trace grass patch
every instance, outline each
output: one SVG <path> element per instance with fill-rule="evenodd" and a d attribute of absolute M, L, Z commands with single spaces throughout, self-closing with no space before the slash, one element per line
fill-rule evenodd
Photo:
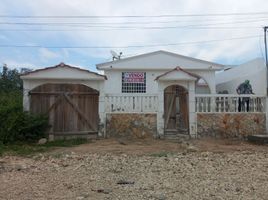
<path fill-rule="evenodd" d="M 9 155 L 16 155 L 23 156 L 30 155 L 36 153 L 40 153 L 44 152 L 48 150 L 48 148 L 40 145 L 31 144 L 27 144 L 19 143 L 21 144 L 17 144 L 1 145 L 0 148 L 0 155 L 8 154 Z"/>
<path fill-rule="evenodd" d="M 76 146 L 82 144 L 89 143 L 89 140 L 85 139 L 73 139 L 69 140 L 59 140 L 48 142 L 45 144 L 41 145 L 30 143 L 24 143 L 22 142 L 13 144 L 9 144 L 5 145 L 0 143 L 0 156 L 1 156 L 5 154 L 11 155 L 26 156 L 33 155 L 33 154 L 46 152 L 53 149 L 57 147 L 69 147 Z"/>
<path fill-rule="evenodd" d="M 150 156 L 157 157 L 168 157 L 166 156 L 171 155 L 174 153 L 170 152 L 162 151 L 163 152 L 159 152 L 150 154 Z"/>

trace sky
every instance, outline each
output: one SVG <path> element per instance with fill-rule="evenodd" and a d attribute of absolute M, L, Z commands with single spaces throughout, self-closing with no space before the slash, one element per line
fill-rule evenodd
<path fill-rule="evenodd" d="M 122 58 L 158 50 L 166 50 L 183 55 L 228 65 L 236 65 L 258 57 L 264 57 L 263 27 L 268 24 L 268 2 L 264 0 L 245 0 L 241 1 L 227 0 L 222 1 L 216 0 L 130 0 L 37 0 L 0 0 L 0 65 L 6 64 L 11 68 L 19 68 L 24 67 L 34 69 L 53 66 L 62 62 L 71 65 L 96 71 L 95 64 L 111 60 L 111 50 L 123 53 Z"/>

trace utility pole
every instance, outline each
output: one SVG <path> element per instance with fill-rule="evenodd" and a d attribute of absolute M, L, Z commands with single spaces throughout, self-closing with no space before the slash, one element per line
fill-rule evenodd
<path fill-rule="evenodd" d="M 267 38 L 267 32 L 268 26 L 265 26 L 264 29 L 264 36 L 265 50 L 265 58 L 266 68 L 267 74 L 266 72 L 267 80 L 267 84 L 266 82 L 267 86 L 266 84 L 267 88 L 266 86 L 267 90 L 267 95 L 268 93 L 268 66 L 267 51 L 267 41 L 266 36 Z"/>
<path fill-rule="evenodd" d="M 265 50 L 265 55 L 266 67 L 268 68 L 267 52 L 267 42 L 266 35 L 268 27 L 268 26 L 265 26 L 264 29 L 264 36 Z"/>
<path fill-rule="evenodd" d="M 266 70 L 266 80 L 267 78 L 266 83 L 266 99 L 265 106 L 267 110 L 268 107 L 268 96 L 267 98 L 268 94 L 268 67 L 267 52 L 267 41 L 266 36 L 267 38 L 267 32 L 268 26 L 265 26 L 264 29 L 264 36 L 265 50 L 265 54 Z M 266 132 L 268 132 L 268 120 L 266 120 L 266 128 Z M 266 119 L 268 118 L 268 113 L 266 109 Z"/>

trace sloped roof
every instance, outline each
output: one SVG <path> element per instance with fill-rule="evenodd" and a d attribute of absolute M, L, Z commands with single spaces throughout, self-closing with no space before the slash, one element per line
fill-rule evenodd
<path fill-rule="evenodd" d="M 89 73 L 89 74 L 98 76 L 104 78 L 106 81 L 107 79 L 108 78 L 104 75 L 99 74 L 95 72 L 93 72 L 89 70 L 83 69 L 76 67 L 68 65 L 62 62 L 60 64 L 53 66 L 40 69 L 39 69 L 32 71 L 27 72 L 21 75 L 21 79 L 26 78 L 41 72 L 43 71 L 47 71 L 59 68 L 66 68 L 80 71 L 81 72 Z"/>
<path fill-rule="evenodd" d="M 186 60 L 189 62 L 194 63 L 198 63 L 201 65 L 212 66 L 218 69 L 223 69 L 224 66 L 220 64 L 203 60 L 194 58 L 192 57 L 185 56 L 167 51 L 159 50 L 160 51 L 156 51 L 139 55 L 125 58 L 108 62 L 101 63 L 96 65 L 97 69 L 109 69 L 114 67 L 115 66 L 121 66 L 125 63 L 128 62 L 128 63 L 139 60 L 154 56 L 165 56 L 170 59 L 176 59 L 177 61 L 182 60 Z M 181 65 L 178 61 L 176 65 L 173 64 L 172 68 L 173 68 L 178 65 Z M 171 66 L 168 67 L 171 68 Z"/>

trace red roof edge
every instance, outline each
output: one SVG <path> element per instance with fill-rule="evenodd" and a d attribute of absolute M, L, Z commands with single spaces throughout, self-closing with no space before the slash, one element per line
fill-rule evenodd
<path fill-rule="evenodd" d="M 23 74 L 20 75 L 23 76 L 24 76 L 38 72 L 48 70 L 50 69 L 54 69 L 60 67 L 66 67 L 78 70 L 84 72 L 85 72 L 99 76 L 103 77 L 106 81 L 107 79 L 108 78 L 104 75 L 99 74 L 95 72 L 93 72 L 89 70 L 83 69 L 76 67 L 68 65 L 62 62 L 60 64 L 53 66 L 40 69 L 35 70 L 33 71 L 27 72 Z"/>
<path fill-rule="evenodd" d="M 160 75 L 155 78 L 155 81 L 164 76 L 174 71 L 181 71 L 191 76 L 197 78 L 201 78 L 197 75 L 192 73 L 187 71 L 187 70 L 184 69 L 179 66 L 175 67 L 175 68 Z"/>

